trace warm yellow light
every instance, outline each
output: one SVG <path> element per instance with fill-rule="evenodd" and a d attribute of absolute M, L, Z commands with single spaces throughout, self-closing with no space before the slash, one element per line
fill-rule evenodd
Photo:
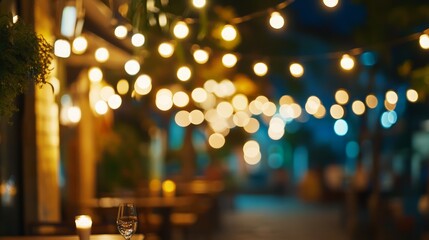
<path fill-rule="evenodd" d="M 355 63 L 353 58 L 349 55 L 348 54 L 344 54 L 341 59 L 340 62 L 341 67 L 345 70 L 349 70 L 353 69 Z"/>
<path fill-rule="evenodd" d="M 247 125 L 250 119 L 250 117 L 248 113 L 244 111 L 237 111 L 233 116 L 233 121 L 235 125 L 239 127 L 243 127 Z"/>
<path fill-rule="evenodd" d="M 55 56 L 62 58 L 67 58 L 70 56 L 71 52 L 71 48 L 70 44 L 67 40 L 61 39 L 59 39 L 55 41 L 54 46 L 54 52 Z"/>
<path fill-rule="evenodd" d="M 416 90 L 412 89 L 408 89 L 406 93 L 406 98 L 407 96 L 408 101 L 412 102 L 416 102 L 418 99 L 418 92 Z"/>
<path fill-rule="evenodd" d="M 357 100 L 352 103 L 352 111 L 357 115 L 362 115 L 365 111 L 365 105 L 362 101 L 358 100 Z"/>
<path fill-rule="evenodd" d="M 107 102 L 110 108 L 116 110 L 114 109 L 118 109 L 121 106 L 122 102 L 122 98 L 118 95 L 116 94 L 114 94 L 110 96 Z"/>
<path fill-rule="evenodd" d="M 387 102 L 391 104 L 396 104 L 398 101 L 398 97 L 397 93 L 391 90 L 390 90 L 386 92 L 385 97 Z"/>
<path fill-rule="evenodd" d="M 265 63 L 261 62 L 257 62 L 259 63 L 254 64 L 253 69 L 256 75 L 259 76 L 264 76 L 266 75 L 268 71 L 268 67 Z"/>
<path fill-rule="evenodd" d="M 420 35 L 419 39 L 419 43 L 421 47 L 421 48 L 425 49 L 429 49 L 429 35 L 427 34 L 424 34 Z"/>
<path fill-rule="evenodd" d="M 163 27 L 167 26 L 168 21 L 167 17 L 165 13 L 159 13 L 158 18 L 158 22 L 160 27 Z"/>
<path fill-rule="evenodd" d="M 369 108 L 373 109 L 377 107 L 378 103 L 378 101 L 377 97 L 373 94 L 370 94 L 366 96 L 365 100 L 366 104 L 368 107 Z"/>
<path fill-rule="evenodd" d="M 106 102 L 102 100 L 100 100 L 96 102 L 95 106 L 95 110 L 97 114 L 102 115 L 106 114 L 108 110 L 108 106 Z"/>
<path fill-rule="evenodd" d="M 223 65 L 228 68 L 231 68 L 235 66 L 237 62 L 237 60 L 238 60 L 236 55 L 230 53 L 226 53 L 228 54 L 223 55 L 222 60 Z"/>
<path fill-rule="evenodd" d="M 235 109 L 239 111 L 241 110 L 242 111 L 247 109 L 248 105 L 248 99 L 246 95 L 242 94 L 236 94 L 232 99 L 232 104 L 234 108 Z"/>
<path fill-rule="evenodd" d="M 342 105 L 346 104 L 349 100 L 349 95 L 344 89 L 340 89 L 336 91 L 335 95 L 335 99 L 337 103 Z"/>
<path fill-rule="evenodd" d="M 321 105 L 321 102 L 319 98 L 315 96 L 310 96 L 307 100 L 305 105 L 305 109 L 308 113 L 313 115 L 317 113 L 318 110 Z"/>
<path fill-rule="evenodd" d="M 226 119 L 227 118 L 231 117 L 233 113 L 233 107 L 229 102 L 225 101 L 221 102 L 217 105 L 216 110 L 218 115 Z"/>
<path fill-rule="evenodd" d="M 260 125 L 258 120 L 254 118 L 250 118 L 248 122 L 244 127 L 244 130 L 248 133 L 254 133 L 258 131 L 260 126 Z"/>
<path fill-rule="evenodd" d="M 298 63 L 292 63 L 289 68 L 291 75 L 298 78 L 302 76 L 304 73 L 304 69 L 302 65 Z"/>
<path fill-rule="evenodd" d="M 95 52 L 95 57 L 96 61 L 101 62 L 101 63 L 105 62 L 109 59 L 109 55 L 110 55 L 108 50 L 106 48 L 102 47 L 98 48 Z"/>
<path fill-rule="evenodd" d="M 152 81 L 151 77 L 145 74 L 141 74 L 136 80 L 134 85 L 134 89 L 138 95 L 147 95 L 152 89 Z"/>
<path fill-rule="evenodd" d="M 204 120 L 204 113 L 200 110 L 196 110 L 198 109 L 191 111 L 189 115 L 189 119 L 192 124 L 197 125 L 201 124 Z"/>
<path fill-rule="evenodd" d="M 184 110 L 181 110 L 175 114 L 175 118 L 174 118 L 177 125 L 181 127 L 186 127 L 190 125 L 191 123 L 190 119 L 189 112 Z"/>
<path fill-rule="evenodd" d="M 223 135 L 219 133 L 214 133 L 210 135 L 208 140 L 209 144 L 212 148 L 218 149 L 224 146 L 225 142 L 225 139 Z"/>
<path fill-rule="evenodd" d="M 177 78 L 181 81 L 187 81 L 191 78 L 192 74 L 191 70 L 190 68 L 186 66 L 184 66 L 180 67 L 177 71 Z"/>
<path fill-rule="evenodd" d="M 182 91 L 179 91 L 173 94 L 173 104 L 178 107 L 185 107 L 189 102 L 189 98 L 188 94 Z"/>
<path fill-rule="evenodd" d="M 118 81 L 116 88 L 118 93 L 122 95 L 126 94 L 127 92 L 128 94 L 129 88 L 129 84 L 127 80 L 126 79 L 122 79 Z"/>
<path fill-rule="evenodd" d="M 206 0 L 192 0 L 192 3 L 194 7 L 198 8 L 202 8 L 206 6 Z"/>
<path fill-rule="evenodd" d="M 159 89 L 156 95 L 155 104 L 158 108 L 159 109 L 163 111 L 166 111 L 172 108 L 173 104 L 172 98 L 173 94 L 172 94 L 171 90 L 167 89 L 168 88 Z"/>
<path fill-rule="evenodd" d="M 207 100 L 208 94 L 206 90 L 202 88 L 196 88 L 192 91 L 191 95 L 192 99 L 196 102 L 199 103 L 201 103 Z"/>
<path fill-rule="evenodd" d="M 77 229 L 86 229 L 91 228 L 92 224 L 92 220 L 90 216 L 86 215 L 79 215 L 75 217 L 75 224 Z"/>
<path fill-rule="evenodd" d="M 104 101 L 108 101 L 108 100 L 111 96 L 115 94 L 114 88 L 109 85 L 105 85 L 107 86 L 102 87 L 100 91 L 100 95 L 101 97 Z"/>
<path fill-rule="evenodd" d="M 333 8 L 337 6 L 339 2 L 339 0 L 323 0 L 323 2 L 326 7 Z"/>
<path fill-rule="evenodd" d="M 119 25 L 115 28 L 114 32 L 115 36 L 119 39 L 125 39 L 127 37 L 128 31 L 127 27 L 123 25 Z"/>
<path fill-rule="evenodd" d="M 200 64 L 203 64 L 207 62 L 209 58 L 209 55 L 207 51 L 202 49 L 197 49 L 199 50 L 194 51 L 193 56 L 196 62 Z"/>
<path fill-rule="evenodd" d="M 133 59 L 129 60 L 125 63 L 124 68 L 127 74 L 128 73 L 130 75 L 136 75 L 140 70 L 140 65 L 138 61 Z"/>
<path fill-rule="evenodd" d="M 264 115 L 269 117 L 272 116 L 276 113 L 277 109 L 276 105 L 272 102 L 268 101 L 269 102 L 264 103 L 262 107 L 262 112 Z"/>
<path fill-rule="evenodd" d="M 73 53 L 78 54 L 82 54 L 86 51 L 88 44 L 88 43 L 85 37 L 83 36 L 79 36 L 74 39 L 72 43 L 72 49 Z"/>
<path fill-rule="evenodd" d="M 168 58 L 172 56 L 174 52 L 174 48 L 173 44 L 164 42 L 166 43 L 161 43 L 158 48 L 158 51 L 161 56 L 165 58 Z"/>
<path fill-rule="evenodd" d="M 248 140 L 243 146 L 243 153 L 245 162 L 250 165 L 254 165 L 260 162 L 261 156 L 259 143 L 254 140 Z"/>
<path fill-rule="evenodd" d="M 132 45 L 136 47 L 140 47 L 144 45 L 145 41 L 145 36 L 143 34 L 139 33 L 134 33 L 131 39 L 131 41 Z"/>
<path fill-rule="evenodd" d="M 100 82 L 103 78 L 103 73 L 101 69 L 97 67 L 91 67 L 88 72 L 88 77 L 91 82 Z"/>
<path fill-rule="evenodd" d="M 226 41 L 233 41 L 237 36 L 237 32 L 234 26 L 230 25 L 231 24 L 226 24 L 222 29 L 221 34 L 222 38 Z"/>
<path fill-rule="evenodd" d="M 179 39 L 183 39 L 187 37 L 189 33 L 189 29 L 186 23 L 182 21 L 178 21 L 175 25 L 173 29 L 174 36 Z"/>
<path fill-rule="evenodd" d="M 68 120 L 72 123 L 78 123 L 81 119 L 81 109 L 79 107 L 75 106 L 72 106 L 67 109 L 67 114 Z"/>
<path fill-rule="evenodd" d="M 275 11 L 271 13 L 269 21 L 271 27 L 275 29 L 280 29 L 284 26 L 285 22 L 284 18 L 283 17 L 279 12 Z"/>
<path fill-rule="evenodd" d="M 344 117 L 344 110 L 342 106 L 338 104 L 335 104 L 331 106 L 330 111 L 331 116 L 335 119 L 340 119 Z"/>
<path fill-rule="evenodd" d="M 167 192 L 167 194 L 171 194 L 175 192 L 176 188 L 176 184 L 171 180 L 165 180 L 162 184 L 162 189 L 165 195 Z"/>

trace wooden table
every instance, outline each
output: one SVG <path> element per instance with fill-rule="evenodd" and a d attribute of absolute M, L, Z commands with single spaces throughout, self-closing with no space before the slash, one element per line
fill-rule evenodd
<path fill-rule="evenodd" d="M 0 240 L 55 240 L 79 240 L 79 237 L 76 235 L 72 235 L 68 236 L 16 236 L 0 237 Z M 121 235 L 117 234 L 99 234 L 95 235 L 91 235 L 90 238 L 92 240 L 124 240 L 124 239 Z M 141 234 L 135 234 L 132 238 L 132 240 L 143 240 L 144 238 L 145 237 Z"/>

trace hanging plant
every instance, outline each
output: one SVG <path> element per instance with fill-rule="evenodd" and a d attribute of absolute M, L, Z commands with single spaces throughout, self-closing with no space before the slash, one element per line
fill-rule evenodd
<path fill-rule="evenodd" d="M 52 47 L 42 36 L 35 33 L 33 29 L 19 20 L 15 24 L 11 15 L 0 15 L 0 119 L 4 118 L 8 119 L 12 114 L 18 110 L 15 103 L 16 97 L 26 91 L 29 86 L 33 86 L 33 84 L 40 85 L 47 83 L 46 80 L 51 71 L 50 67 L 52 59 Z"/>

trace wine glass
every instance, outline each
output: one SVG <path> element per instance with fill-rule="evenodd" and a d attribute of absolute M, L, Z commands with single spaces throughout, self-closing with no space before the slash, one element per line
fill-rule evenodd
<path fill-rule="evenodd" d="M 127 240 L 131 239 L 131 238 L 136 231 L 137 227 L 138 218 L 137 217 L 137 211 L 135 205 L 132 203 L 121 203 L 118 208 L 118 213 L 116 222 L 119 233 Z"/>

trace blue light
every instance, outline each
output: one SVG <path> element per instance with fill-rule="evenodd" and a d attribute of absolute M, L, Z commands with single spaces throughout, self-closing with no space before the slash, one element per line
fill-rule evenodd
<path fill-rule="evenodd" d="M 392 125 L 396 123 L 397 121 L 397 115 L 395 111 L 389 111 L 387 114 L 387 119 Z"/>
<path fill-rule="evenodd" d="M 382 127 L 386 128 L 386 129 L 391 127 L 391 126 L 397 122 L 397 115 L 395 111 L 387 111 L 383 113 L 380 120 Z"/>
<path fill-rule="evenodd" d="M 375 65 L 376 61 L 376 57 L 374 53 L 372 52 L 366 52 L 362 53 L 361 57 L 361 61 L 363 65 L 367 66 L 371 66 Z"/>
<path fill-rule="evenodd" d="M 346 146 L 346 154 L 348 158 L 356 158 L 358 156 L 360 149 L 359 144 L 355 141 L 349 141 Z"/>
<path fill-rule="evenodd" d="M 340 119 L 336 121 L 334 125 L 334 129 L 335 133 L 339 136 L 343 136 L 347 134 L 348 130 L 348 125 L 346 121 L 342 119 Z"/>

